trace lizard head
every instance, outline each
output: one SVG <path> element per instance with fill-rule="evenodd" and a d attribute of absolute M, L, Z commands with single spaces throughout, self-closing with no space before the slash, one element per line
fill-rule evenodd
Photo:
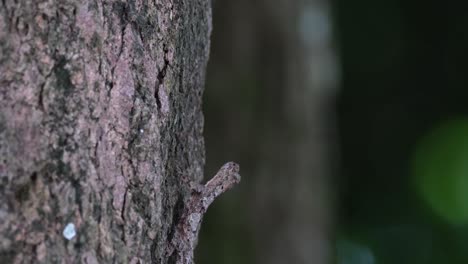
<path fill-rule="evenodd" d="M 219 171 L 219 173 L 221 173 L 226 177 L 232 178 L 232 179 L 235 183 L 239 183 L 241 178 L 239 174 L 240 168 L 238 164 L 234 162 L 227 162 L 227 163 L 223 165 Z"/>

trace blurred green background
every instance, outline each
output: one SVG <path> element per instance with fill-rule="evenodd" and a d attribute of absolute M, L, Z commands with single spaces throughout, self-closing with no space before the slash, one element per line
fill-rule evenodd
<path fill-rule="evenodd" d="M 196 263 L 337 263 L 341 264 L 380 263 L 468 263 L 468 50 L 468 13 L 464 1 L 378 1 L 364 0 L 350 1 L 248 0 L 226 1 L 215 0 L 213 4 L 213 34 L 204 103 L 207 162 L 206 173 L 211 176 L 224 161 L 233 160 L 241 163 L 242 184 L 224 195 L 208 211 L 202 228 Z"/>

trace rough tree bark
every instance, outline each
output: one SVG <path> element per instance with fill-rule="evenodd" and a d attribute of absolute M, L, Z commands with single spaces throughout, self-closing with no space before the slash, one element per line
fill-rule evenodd
<path fill-rule="evenodd" d="M 204 161 L 203 122 L 201 102 L 211 29 L 211 9 L 209 0 L 101 1 L 66 0 L 62 1 L 3 0 L 0 4 L 0 201 L 0 263 L 77 263 L 171 263 L 166 251 L 189 191 L 184 185 L 183 176 L 199 182 L 202 178 Z M 69 241 L 61 234 L 68 222 L 76 226 L 76 236 Z"/>

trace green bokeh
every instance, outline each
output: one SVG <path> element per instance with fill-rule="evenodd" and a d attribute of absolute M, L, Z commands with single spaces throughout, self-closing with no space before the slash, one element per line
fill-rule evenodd
<path fill-rule="evenodd" d="M 438 215 L 453 224 L 464 224 L 468 223 L 468 120 L 454 120 L 446 122 L 430 131 L 416 146 L 413 158 L 413 172 L 416 185 L 421 196 L 433 210 Z"/>

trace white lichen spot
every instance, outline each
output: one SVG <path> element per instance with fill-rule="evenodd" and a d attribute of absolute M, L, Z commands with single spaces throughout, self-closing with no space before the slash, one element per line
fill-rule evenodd
<path fill-rule="evenodd" d="M 76 232 L 75 225 L 72 223 L 68 223 L 65 227 L 63 231 L 63 235 L 67 240 L 71 240 L 72 239 L 76 236 Z"/>
<path fill-rule="evenodd" d="M 143 134 L 144 132 L 144 130 L 142 129 L 140 129 L 140 133 Z"/>

